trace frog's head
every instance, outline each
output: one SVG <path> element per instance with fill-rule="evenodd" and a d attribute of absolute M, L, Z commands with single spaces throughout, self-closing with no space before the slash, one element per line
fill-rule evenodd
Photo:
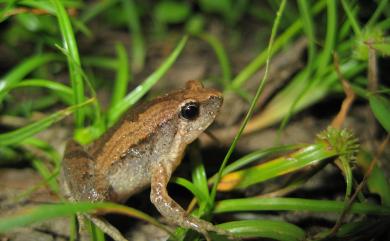
<path fill-rule="evenodd" d="M 194 80 L 186 82 L 186 88 L 181 91 L 181 100 L 177 111 L 179 116 L 178 121 L 178 134 L 184 138 L 184 142 L 188 144 L 195 140 L 214 120 L 222 105 L 223 99 L 222 94 L 214 89 L 206 88 L 198 81 L 192 81 Z"/>

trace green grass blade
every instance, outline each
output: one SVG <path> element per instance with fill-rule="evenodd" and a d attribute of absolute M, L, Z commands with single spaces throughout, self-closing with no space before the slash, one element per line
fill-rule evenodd
<path fill-rule="evenodd" d="M 286 146 L 274 147 L 263 150 L 258 150 L 244 156 L 228 165 L 227 165 L 222 174 L 224 176 L 227 174 L 237 170 L 251 163 L 259 160 L 260 159 L 272 154 L 273 155 L 278 154 L 282 152 L 286 152 L 294 150 L 296 150 L 303 147 L 303 145 L 288 145 Z M 215 175 L 210 179 L 209 183 L 213 183 L 215 181 L 216 175 Z"/>
<path fill-rule="evenodd" d="M 166 228 L 153 218 L 144 213 L 132 208 L 112 203 L 96 203 L 80 202 L 78 203 L 73 203 L 51 204 L 43 205 L 32 207 L 23 208 L 14 213 L 7 215 L 3 215 L 0 219 L 0 233 L 6 232 L 15 228 L 29 225 L 35 223 L 45 221 L 53 218 L 74 215 L 77 213 L 85 213 L 97 211 L 122 214 L 143 220 L 163 229 L 166 230 Z"/>
<path fill-rule="evenodd" d="M 1 103 L 4 97 L 12 86 L 16 84 L 22 80 L 26 76 L 30 73 L 35 70 L 40 66 L 52 61 L 60 59 L 59 55 L 49 54 L 39 54 L 41 55 L 36 55 L 28 58 L 14 68 L 4 76 L 0 80 L 0 101 Z"/>
<path fill-rule="evenodd" d="M 380 196 L 382 205 L 384 205 L 390 207 L 390 184 L 386 176 L 385 171 L 376 164 L 372 170 L 371 175 L 369 175 L 367 182 L 367 186 L 370 192 L 378 194 Z M 361 151 L 357 157 L 357 162 L 358 166 L 362 169 L 362 173 L 368 172 L 367 171 L 373 158 L 369 153 Z"/>
<path fill-rule="evenodd" d="M 231 144 L 227 153 L 224 158 L 218 171 L 215 183 L 213 185 L 211 192 L 211 199 L 213 203 L 216 197 L 217 188 L 222 176 L 223 171 L 226 166 L 228 161 L 234 150 L 242 133 L 243 133 L 245 127 L 249 121 L 253 114 L 255 109 L 256 104 L 262 92 L 266 82 L 268 78 L 268 73 L 270 61 L 272 55 L 272 51 L 274 47 L 274 42 L 284 9 L 285 9 L 286 1 L 281 1 L 278 11 L 277 11 L 275 20 L 273 24 L 269 41 L 267 51 L 267 59 L 264 73 L 263 77 L 260 82 L 255 95 L 251 102 L 250 107 L 245 117 L 241 123 L 240 127 Z"/>
<path fill-rule="evenodd" d="M 359 147 L 357 140 L 354 136 L 353 133 L 344 129 L 341 130 L 329 127 L 319 134 L 315 144 L 308 145 L 296 151 L 258 165 L 234 172 L 228 174 L 223 177 L 218 188 L 221 190 L 230 190 L 234 188 L 245 189 L 251 185 L 296 171 L 310 165 L 316 165 L 323 161 L 336 156 L 347 163 L 345 172 L 346 174 L 347 184 L 351 184 L 351 174 L 348 174 L 348 163 L 354 160 L 357 151 Z"/>
<path fill-rule="evenodd" d="M 132 42 L 132 65 L 136 73 L 143 69 L 144 64 L 145 60 L 146 54 L 145 46 L 138 14 L 136 5 L 134 0 L 121 0 L 123 5 L 123 10 L 127 20 L 128 24 L 129 31 L 131 32 Z"/>
<path fill-rule="evenodd" d="M 24 87 L 38 87 L 47 88 L 56 92 L 56 96 L 61 98 L 66 104 L 71 104 L 73 99 L 73 93 L 72 89 L 65 85 L 50 80 L 40 79 L 27 79 L 12 86 L 7 89 L 7 92 L 11 91 L 12 89 Z"/>
<path fill-rule="evenodd" d="M 189 190 L 197 199 L 199 203 L 207 203 L 209 199 L 208 196 L 195 185 L 189 181 L 183 178 L 177 177 L 172 181 L 177 184 Z"/>
<path fill-rule="evenodd" d="M 209 192 L 206 173 L 204 165 L 203 165 L 201 153 L 200 153 L 198 148 L 190 148 L 189 154 L 191 162 L 193 163 L 192 179 L 193 183 L 202 193 L 202 194 L 205 198 L 199 201 L 200 207 L 202 208 L 205 206 L 210 205 L 210 201 Z"/>
<path fill-rule="evenodd" d="M 348 20 L 352 26 L 352 28 L 357 36 L 361 36 L 362 32 L 357 19 L 354 12 L 350 6 L 347 0 L 341 0 L 342 5 L 344 10 L 345 11 L 348 18 Z"/>
<path fill-rule="evenodd" d="M 345 181 L 346 186 L 345 199 L 346 200 L 351 196 L 353 185 L 353 177 L 351 164 L 352 160 L 349 160 L 343 156 L 339 158 L 342 167 L 341 168 Z"/>
<path fill-rule="evenodd" d="M 331 150 L 327 144 L 323 143 L 310 145 L 284 157 L 280 157 L 262 164 L 225 175 L 218 186 L 218 190 L 229 190 L 233 188 L 244 189 L 251 185 L 293 172 L 307 166 L 314 165 L 329 158 L 337 155 L 337 150 Z"/>
<path fill-rule="evenodd" d="M 11 9 L 12 9 L 16 1 L 17 0 L 11 0 L 7 1 L 0 11 L 0 23 L 6 20 L 9 16 L 7 16 L 7 12 Z"/>
<path fill-rule="evenodd" d="M 374 13 L 369 20 L 367 24 L 368 29 L 369 28 L 375 24 L 376 22 L 377 24 L 378 19 L 381 15 L 384 10 L 389 7 L 388 2 L 388 0 L 380 0 L 379 2 L 379 6 L 377 8 Z"/>
<path fill-rule="evenodd" d="M 52 177 L 52 173 L 50 172 L 46 166 L 42 161 L 43 160 L 33 159 L 32 164 L 34 167 L 36 169 L 46 182 L 50 188 L 53 192 L 58 194 L 60 191 L 58 183 L 56 179 Z"/>
<path fill-rule="evenodd" d="M 217 226 L 227 230 L 235 236 L 236 235 L 241 238 L 267 238 L 275 240 L 288 241 L 297 241 L 304 240 L 305 236 L 305 232 L 300 228 L 292 224 L 285 222 L 280 221 L 264 220 L 244 220 L 242 221 L 237 221 L 229 222 L 217 225 Z"/>
<path fill-rule="evenodd" d="M 345 201 L 316 200 L 297 198 L 243 198 L 241 199 L 231 199 L 218 202 L 214 210 L 217 213 L 248 211 L 292 211 L 315 212 L 332 212 L 341 213 L 345 207 Z M 390 208 L 368 203 L 354 203 L 350 211 L 351 213 L 358 214 L 385 215 L 390 215 Z"/>
<path fill-rule="evenodd" d="M 230 82 L 232 78 L 231 69 L 231 68 L 227 54 L 222 44 L 219 40 L 219 39 L 212 35 L 207 33 L 203 33 L 198 35 L 199 37 L 205 41 L 210 44 L 214 51 L 218 60 L 222 72 L 222 76 L 221 83 L 223 87 L 224 85 L 224 89 L 228 88 L 230 86 Z"/>
<path fill-rule="evenodd" d="M 152 86 L 166 73 L 173 64 L 179 55 L 182 51 L 188 39 L 188 36 L 184 36 L 180 41 L 176 47 L 170 55 L 164 61 L 157 70 L 152 73 L 146 80 L 144 80 L 142 84 L 138 86 L 116 105 L 109 110 L 108 117 L 108 126 L 112 126 L 127 109 L 133 105 L 149 91 Z"/>
<path fill-rule="evenodd" d="M 82 57 L 82 61 L 83 65 L 87 66 L 91 66 L 100 68 L 104 69 L 115 70 L 118 68 L 118 60 L 113 58 L 109 58 L 102 56 L 89 56 L 85 57 Z"/>
<path fill-rule="evenodd" d="M 13 86 L 13 88 L 24 87 L 41 87 L 46 88 L 57 91 L 61 92 L 66 95 L 68 96 L 72 96 L 73 93 L 71 88 L 63 84 L 49 80 L 41 79 L 26 79 L 21 82 Z"/>
<path fill-rule="evenodd" d="M 52 4 L 54 5 L 56 10 L 56 14 L 58 21 L 63 40 L 63 44 L 64 50 L 68 53 L 66 54 L 68 62 L 69 72 L 72 88 L 74 92 L 74 104 L 79 104 L 83 102 L 85 98 L 84 93 L 84 86 L 82 74 L 79 70 L 81 66 L 77 44 L 70 20 L 68 15 L 61 1 L 59 0 L 51 0 Z M 85 111 L 81 109 L 76 109 L 75 116 L 76 127 L 83 127 L 85 115 Z"/>
<path fill-rule="evenodd" d="M 96 16 L 105 11 L 111 7 L 116 3 L 117 3 L 117 0 L 107 0 L 105 1 L 99 1 L 89 5 L 83 12 L 80 17 L 80 20 L 85 23 L 89 22 L 91 20 Z"/>
<path fill-rule="evenodd" d="M 311 73 L 314 63 L 314 59 L 310 59 L 310 50 L 314 51 L 309 48 L 309 60 L 308 66 L 304 73 L 303 84 L 304 88 L 293 101 L 292 105 L 291 105 L 287 115 L 284 117 L 280 126 L 279 133 L 285 127 L 295 110 L 300 101 L 308 94 L 311 88 L 317 88 L 316 83 L 322 81 L 323 74 L 327 73 L 327 69 L 328 63 L 333 52 L 335 42 L 337 18 L 336 7 L 335 1 L 331 0 L 327 0 L 327 29 L 325 42 L 323 50 L 317 58 L 316 64 L 318 64 L 316 73 L 314 78 L 310 81 Z M 305 20 L 310 22 L 310 19 Z M 309 42 L 309 47 L 312 45 Z"/>
<path fill-rule="evenodd" d="M 239 89 L 245 82 L 247 80 L 257 72 L 265 63 L 267 59 L 267 51 L 264 51 L 248 64 L 245 67 L 232 81 L 232 89 Z M 285 31 L 276 39 L 271 53 L 272 55 L 284 46 L 297 34 L 298 34 L 302 27 L 302 22 L 299 20 L 297 20 Z"/>
<path fill-rule="evenodd" d="M 72 106 L 65 109 L 57 112 L 46 117 L 40 120 L 26 126 L 6 133 L 0 134 L 0 146 L 6 146 L 20 143 L 22 141 L 27 138 L 32 136 L 47 128 L 56 122 L 71 114 L 76 110 L 86 105 L 91 103 L 95 99 L 90 99 L 80 104 Z"/>
<path fill-rule="evenodd" d="M 332 0 L 327 0 L 327 24 L 325 41 L 323 50 L 318 58 L 318 62 L 317 69 L 316 78 L 321 78 L 324 74 L 326 69 L 325 66 L 328 66 L 332 55 L 334 51 L 334 47 L 336 38 L 337 30 L 338 32 L 337 25 L 337 8 L 336 1 Z M 322 80 L 317 80 L 320 81 Z"/>
<path fill-rule="evenodd" d="M 303 26 L 304 31 L 308 39 L 308 68 L 307 66 L 308 72 L 309 77 L 312 71 L 312 70 L 314 58 L 316 51 L 316 46 L 315 33 L 313 25 L 312 13 L 307 1 L 308 0 L 298 0 L 298 5 L 300 12 L 302 20 Z"/>
<path fill-rule="evenodd" d="M 369 97 L 369 101 L 370 107 L 374 114 L 374 115 L 379 122 L 385 130 L 389 133 L 390 133 L 390 103 L 389 99 L 379 95 L 370 95 Z"/>
<path fill-rule="evenodd" d="M 123 44 L 118 43 L 117 45 L 116 43 L 116 50 L 118 57 L 117 74 L 112 94 L 111 102 L 111 106 L 114 106 L 126 95 L 129 78 L 129 74 L 128 57 L 126 51 L 126 50 Z"/>

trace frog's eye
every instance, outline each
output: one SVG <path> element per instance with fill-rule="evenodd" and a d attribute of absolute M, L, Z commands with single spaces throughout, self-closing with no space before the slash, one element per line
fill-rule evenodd
<path fill-rule="evenodd" d="M 195 102 L 189 102 L 182 106 L 181 109 L 181 116 L 186 119 L 189 120 L 193 120 L 198 117 L 199 113 L 199 103 Z"/>

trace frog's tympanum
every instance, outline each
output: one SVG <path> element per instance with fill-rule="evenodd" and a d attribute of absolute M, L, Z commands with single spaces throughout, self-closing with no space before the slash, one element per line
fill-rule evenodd
<path fill-rule="evenodd" d="M 221 93 L 215 90 L 203 87 L 199 81 L 188 81 L 185 88 L 165 95 L 132 109 L 113 127 L 105 134 L 85 149 L 74 141 L 69 141 L 65 151 L 62 168 L 62 181 L 65 196 L 72 201 L 89 201 L 94 202 L 101 201 L 124 202 L 131 196 L 146 188 L 151 187 L 150 199 L 161 214 L 170 222 L 186 228 L 190 228 L 202 233 L 207 237 L 207 231 L 225 232 L 206 221 L 188 215 L 169 195 L 166 188 L 172 173 L 181 162 L 186 146 L 196 139 L 214 120 L 222 104 L 223 99 Z M 101 229 L 117 241 L 125 240 L 118 230 L 103 219 L 95 215 L 89 215 L 90 219 Z"/>

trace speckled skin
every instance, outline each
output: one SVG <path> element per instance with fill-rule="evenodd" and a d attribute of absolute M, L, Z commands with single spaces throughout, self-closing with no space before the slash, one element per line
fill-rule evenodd
<path fill-rule="evenodd" d="M 203 87 L 199 81 L 188 81 L 185 89 L 176 91 L 155 99 L 150 102 L 137 107 L 126 114 L 121 121 L 85 150 L 74 141 L 69 141 L 66 148 L 63 163 L 62 176 L 65 195 L 71 200 L 76 201 L 82 200 L 124 202 L 131 196 L 147 187 L 151 187 L 151 200 L 162 215 L 171 222 L 186 228 L 190 228 L 207 235 L 207 231 L 215 231 L 221 233 L 226 233 L 207 222 L 190 216 L 168 195 L 166 188 L 172 173 L 180 163 L 186 146 L 197 138 L 214 120 L 222 104 L 222 97 L 220 92 Z M 200 108 L 198 117 L 193 120 L 187 120 L 181 114 L 181 109 L 187 102 L 197 102 Z M 97 225 L 116 240 L 125 240 L 115 228 L 104 222 Z M 97 224 L 101 222 L 94 217 L 93 221 Z"/>

